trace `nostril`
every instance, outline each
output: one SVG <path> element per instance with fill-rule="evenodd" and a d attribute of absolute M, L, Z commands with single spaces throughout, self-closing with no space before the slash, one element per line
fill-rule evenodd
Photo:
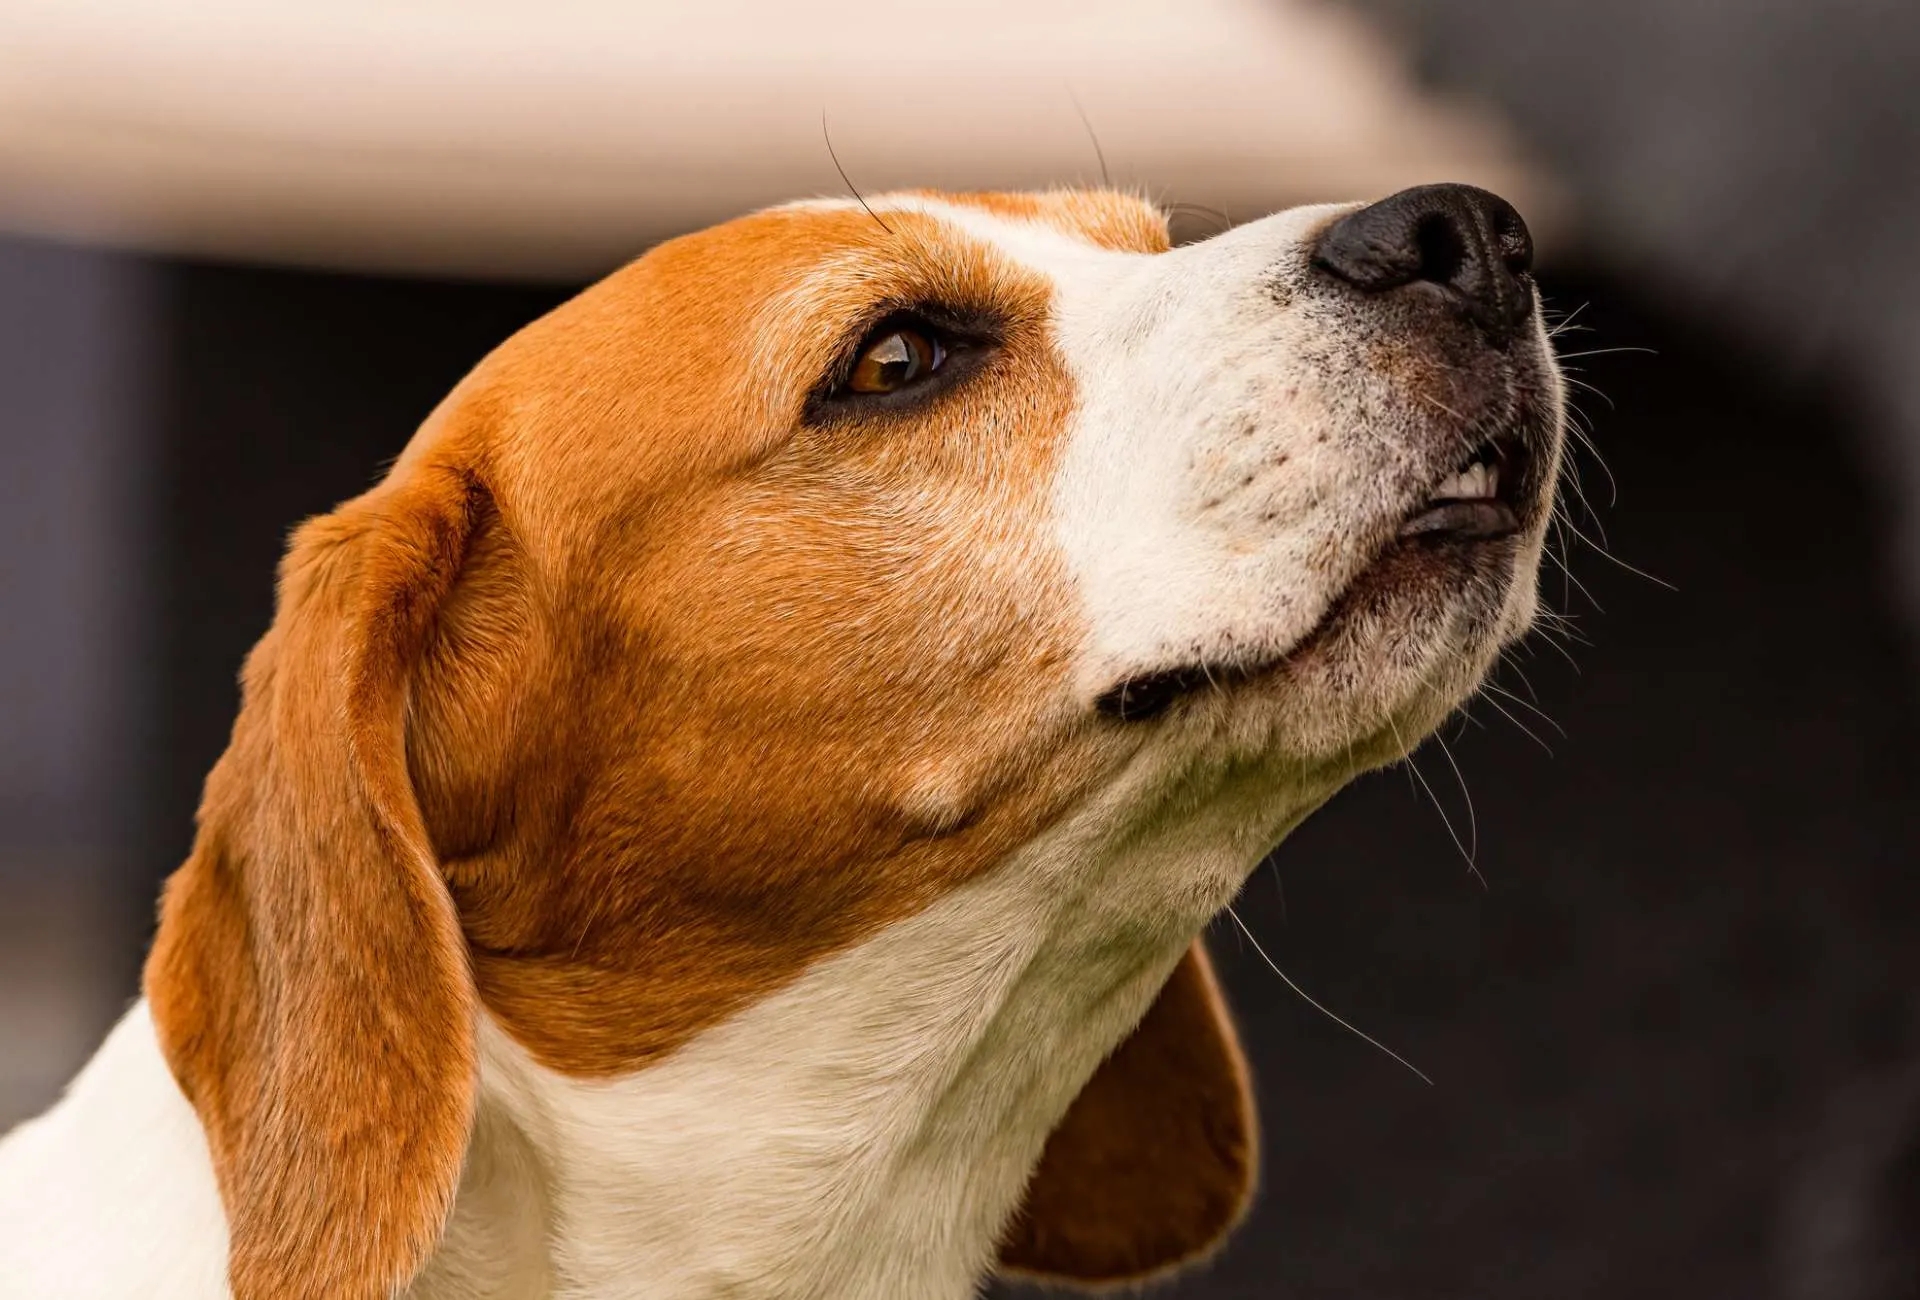
<path fill-rule="evenodd" d="M 1427 214 L 1419 220 L 1413 233 L 1413 243 L 1418 260 L 1414 278 L 1444 285 L 1452 284 L 1459 275 L 1467 252 L 1465 243 L 1458 228 L 1446 214 L 1436 212 Z"/>
<path fill-rule="evenodd" d="M 1503 203 L 1498 211 L 1495 232 L 1500 259 L 1510 273 L 1517 276 L 1530 272 L 1533 264 L 1534 250 L 1530 231 L 1516 210 Z"/>
<path fill-rule="evenodd" d="M 1440 287 L 1455 310 L 1500 341 L 1517 331 L 1531 316 L 1534 296 L 1528 277 L 1533 261 L 1532 239 L 1523 220 L 1510 204 L 1489 192 L 1462 185 L 1432 185 L 1406 190 L 1344 216 L 1323 230 L 1312 251 L 1312 265 L 1351 288 L 1369 295 L 1385 295 L 1403 287 L 1421 284 Z"/>

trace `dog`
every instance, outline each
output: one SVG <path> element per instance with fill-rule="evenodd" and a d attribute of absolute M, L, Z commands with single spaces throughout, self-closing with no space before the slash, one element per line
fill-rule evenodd
<path fill-rule="evenodd" d="M 1510 205 L 1483 190 L 1436 184 L 1370 204 L 1296 208 L 1175 249 L 1154 206 L 1104 190 L 800 201 L 663 244 L 505 342 L 443 400 L 377 487 L 297 529 L 281 569 L 276 620 L 248 659 L 232 743 L 208 777 L 192 854 L 167 884 L 139 999 L 55 1107 L 0 1145 L 0 1295 L 277 1300 L 971 1296 L 994 1268 L 1073 1285 L 1139 1282 L 1206 1257 L 1243 1214 L 1256 1180 L 1256 1125 L 1246 1067 L 1198 935 L 1281 838 L 1357 772 L 1397 759 L 1472 693 L 1500 650 L 1528 629 L 1562 447 L 1564 395 L 1532 284 L 1530 235 Z"/>

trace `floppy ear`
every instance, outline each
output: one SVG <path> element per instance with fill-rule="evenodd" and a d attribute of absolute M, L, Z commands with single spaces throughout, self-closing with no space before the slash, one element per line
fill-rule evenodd
<path fill-rule="evenodd" d="M 1095 1285 L 1141 1281 L 1208 1254 L 1243 1215 L 1254 1189 L 1259 1144 L 1247 1070 L 1203 946 L 1197 939 L 1135 1031 L 1096 1072 L 1047 1143 L 1042 1160 L 1000 1250 L 1003 1269 L 1058 1281 Z"/>
<path fill-rule="evenodd" d="M 227 750 L 207 780 L 193 853 L 169 881 L 144 981 L 165 1055 L 206 1130 L 230 1229 L 230 1282 L 234 1300 L 385 1300 L 421 1266 L 443 1227 L 464 1157 L 475 1094 L 474 1001 L 461 932 L 410 786 L 403 735 L 411 668 L 459 571 L 483 493 L 466 472 L 428 463 L 301 527 L 281 568 L 277 620 L 246 662 L 243 705 Z"/>

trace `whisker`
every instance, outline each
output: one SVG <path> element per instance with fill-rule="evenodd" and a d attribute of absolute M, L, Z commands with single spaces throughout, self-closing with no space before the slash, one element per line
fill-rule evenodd
<path fill-rule="evenodd" d="M 1618 482 L 1594 440 L 1591 429 L 1586 422 L 1586 415 L 1569 402 L 1567 427 L 1581 450 L 1592 457 L 1609 481 L 1609 507 L 1616 505 L 1618 500 Z M 1567 472 L 1578 482 L 1577 463 L 1573 457 L 1568 457 L 1565 463 Z M 1585 505 L 1584 492 L 1581 499 Z M 1605 394 L 1598 394 L 1605 400 Z"/>
<path fill-rule="evenodd" d="M 1576 368 L 1563 366 L 1563 377 L 1570 386 L 1592 394 L 1607 403 L 1609 409 L 1617 409 L 1610 396 L 1601 389 L 1587 380 L 1580 378 Z"/>
<path fill-rule="evenodd" d="M 1576 675 L 1580 675 L 1580 667 L 1577 661 L 1567 648 L 1550 635 L 1539 637 L 1540 641 L 1550 647 L 1565 660 Z"/>
<path fill-rule="evenodd" d="M 1427 402 L 1451 416 L 1463 426 L 1471 424 L 1465 416 L 1439 400 L 1424 392 L 1418 392 L 1417 395 Z"/>
<path fill-rule="evenodd" d="M 1548 610 L 1541 610 L 1537 616 L 1541 623 L 1542 630 L 1548 635 L 1559 637 L 1567 642 L 1584 646 L 1590 646 L 1594 643 L 1581 632 L 1575 616 L 1561 614 Z"/>
<path fill-rule="evenodd" d="M 1443 805 L 1415 761 L 1411 750 L 1406 744 L 1391 716 L 1386 719 L 1399 747 L 1405 752 L 1404 762 L 1410 774 L 1410 780 L 1416 781 L 1434 807 L 1456 848 L 1461 854 L 1471 873 L 1479 877 L 1472 853 L 1457 832 Z"/>
<path fill-rule="evenodd" d="M 1222 210 L 1196 203 L 1181 201 L 1167 201 L 1160 204 L 1170 215 L 1185 212 L 1207 217 L 1218 224 L 1216 234 L 1231 228 L 1234 224 L 1232 218 Z"/>
<path fill-rule="evenodd" d="M 1534 706 L 1538 706 L 1538 694 L 1537 690 L 1525 672 L 1510 654 L 1503 654 L 1500 663 L 1502 669 L 1510 668 L 1526 688 Z M 1558 619 L 1566 617 L 1549 611 L 1542 611 L 1542 615 Z"/>
<path fill-rule="evenodd" d="M 1676 585 L 1638 568 L 1614 555 L 1603 545 L 1590 539 L 1568 520 L 1561 520 L 1574 537 L 1583 542 L 1603 557 L 1623 570 L 1670 591 L 1676 592 L 1680 589 Z M 1595 601 L 1595 609 L 1600 608 Z"/>
<path fill-rule="evenodd" d="M 1561 354 L 1559 359 L 1563 361 L 1620 353 L 1637 353 L 1655 356 L 1660 355 L 1655 348 L 1632 345 L 1622 345 Z"/>
<path fill-rule="evenodd" d="M 1327 1018 L 1396 1062 L 1429 1086 L 1433 1086 L 1433 1080 L 1416 1066 L 1382 1043 L 1334 1013 L 1307 993 L 1279 967 L 1265 951 L 1231 905 L 1224 909 L 1241 933 L 1271 971 L 1300 998 Z"/>
<path fill-rule="evenodd" d="M 1545 556 L 1559 568 L 1565 580 L 1574 590 L 1578 590 L 1582 596 L 1597 612 L 1605 613 L 1604 608 L 1586 587 L 1573 574 L 1563 555 L 1557 554 L 1550 545 L 1544 551 Z M 1564 518 L 1557 514 L 1554 520 L 1555 527 L 1570 527 Z"/>
<path fill-rule="evenodd" d="M 1461 790 L 1466 807 L 1468 820 L 1468 863 L 1470 872 L 1486 887 L 1485 879 L 1477 867 L 1477 817 L 1469 789 L 1462 771 L 1447 745 L 1444 737 L 1436 732 L 1433 738 L 1446 759 L 1456 778 L 1456 782 Z"/>
<path fill-rule="evenodd" d="M 1081 101 L 1070 84 L 1066 91 L 1096 154 L 1103 187 L 1109 189 L 1113 188 L 1107 162 L 1101 144 Z"/>
<path fill-rule="evenodd" d="M 1526 736 L 1543 749 L 1550 757 L 1554 757 L 1554 751 L 1542 738 L 1511 712 L 1502 706 L 1497 700 L 1490 697 L 1482 697 L 1488 705 L 1497 711 Z"/>
<path fill-rule="evenodd" d="M 1551 339 L 1570 331 L 1586 332 L 1590 327 L 1574 325 L 1576 318 L 1591 305 L 1590 300 L 1581 304 L 1548 329 L 1547 337 Z"/>
<path fill-rule="evenodd" d="M 822 118 L 823 137 L 831 159 L 840 177 L 869 216 L 890 236 L 896 233 L 874 211 L 859 190 L 851 181 L 844 167 L 840 162 L 832 144 L 828 129 L 826 113 L 823 109 Z"/>
<path fill-rule="evenodd" d="M 1527 710 L 1565 739 L 1569 735 L 1564 728 L 1535 704 L 1524 699 L 1493 681 L 1483 682 L 1483 688 Z"/>

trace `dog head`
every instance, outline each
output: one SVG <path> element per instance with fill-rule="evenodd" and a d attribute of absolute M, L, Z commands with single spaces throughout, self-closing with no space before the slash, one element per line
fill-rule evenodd
<path fill-rule="evenodd" d="M 1174 250 L 1158 212 L 1119 195 L 902 196 L 777 208 L 661 246 L 505 343 L 447 398 L 378 487 L 299 530 L 282 570 L 277 621 L 249 659 L 233 743 L 209 779 L 193 855 L 170 883 L 146 982 L 170 1064 L 204 1120 L 229 1213 L 235 1296 L 383 1296 L 419 1269 L 446 1217 L 468 1139 L 482 1010 L 546 1068 L 596 1079 L 642 1072 L 800 976 L 998 871 L 1033 877 L 1027 929 L 1096 935 L 1113 984 L 1166 989 L 1103 1069 L 1065 1063 L 1067 1111 L 1003 1240 L 1007 1264 L 1080 1280 L 1140 1276 L 1204 1250 L 1237 1216 L 1252 1178 L 1251 1119 L 1236 1047 L 1193 937 L 1283 833 L 1358 770 L 1402 754 L 1464 698 L 1503 645 L 1526 629 L 1559 451 L 1561 392 L 1526 274 L 1525 227 L 1491 195 L 1437 186 L 1371 206 L 1295 210 Z M 1165 846 L 1148 873 L 1107 869 L 1143 843 Z M 1140 1018 L 1122 1007 L 1102 1053 Z"/>

